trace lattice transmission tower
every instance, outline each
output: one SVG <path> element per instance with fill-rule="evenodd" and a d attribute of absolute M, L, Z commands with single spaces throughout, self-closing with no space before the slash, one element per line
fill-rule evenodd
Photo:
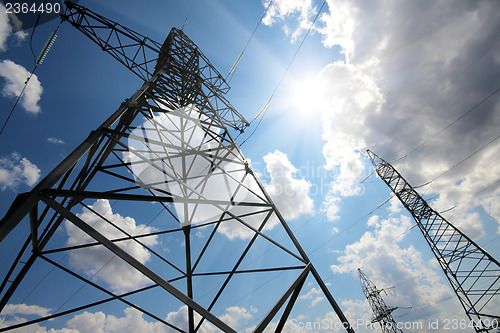
<path fill-rule="evenodd" d="M 445 275 L 464 309 L 474 328 L 478 332 L 485 332 L 498 329 L 500 317 L 500 265 L 498 261 L 466 235 L 434 210 L 401 175 L 393 166 L 369 150 L 367 152 L 380 178 L 388 185 L 391 190 L 413 217 L 441 267 Z"/>
<path fill-rule="evenodd" d="M 95 307 L 116 304 L 133 308 L 171 331 L 186 332 L 206 332 L 207 328 L 227 332 L 252 328 L 253 332 L 262 332 L 271 327 L 276 332 L 282 331 L 291 315 L 302 309 L 298 302 L 313 284 L 326 300 L 325 307 L 349 333 L 353 331 L 345 316 L 244 156 L 230 133 L 242 132 L 249 124 L 231 105 L 224 96 L 229 88 L 224 79 L 195 44 L 180 30 L 173 28 L 162 44 L 78 5 L 67 2 L 67 9 L 62 18 L 84 34 L 143 80 L 143 85 L 52 171 L 29 192 L 18 195 L 0 223 L 0 242 L 5 243 L 13 233 L 24 235 L 24 242 L 19 243 L 18 255 L 10 258 L 11 264 L 3 276 L 0 288 L 0 310 L 29 302 L 32 297 L 42 303 L 60 299 L 61 305 L 54 311 L 0 328 L 5 331 L 40 323 L 55 323 L 65 315 L 78 314 Z M 257 320 L 248 327 L 233 327 L 234 321 L 226 320 L 225 309 L 236 304 L 258 313 Z M 181 323 L 170 318 L 171 309 L 183 309 L 185 315 Z M 47 285 L 58 290 L 57 296 L 44 289 Z"/>
<path fill-rule="evenodd" d="M 373 316 L 372 323 L 379 323 L 382 331 L 385 333 L 401 333 L 403 332 L 398 326 L 391 313 L 398 308 L 396 307 L 391 307 L 387 306 L 383 299 L 381 294 L 384 289 L 378 289 L 373 282 L 369 280 L 365 273 L 358 267 L 358 272 L 362 287 L 363 292 L 368 301 L 373 312 Z"/>

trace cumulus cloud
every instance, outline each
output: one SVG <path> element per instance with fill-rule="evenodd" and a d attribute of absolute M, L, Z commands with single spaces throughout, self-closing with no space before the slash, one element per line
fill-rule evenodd
<path fill-rule="evenodd" d="M 272 198 L 278 208 L 286 219 L 295 219 L 301 215 L 313 213 L 314 209 L 313 201 L 309 196 L 309 191 L 312 184 L 304 179 L 293 178 L 297 170 L 288 159 L 287 155 L 278 150 L 263 157 L 266 164 L 266 169 L 271 179 L 270 183 L 265 186 L 268 193 Z"/>
<path fill-rule="evenodd" d="M 1 313 L 3 315 L 12 315 L 16 314 L 27 315 L 31 315 L 46 316 L 50 314 L 51 310 L 52 309 L 42 307 L 37 305 L 17 304 L 7 304 L 4 308 Z"/>
<path fill-rule="evenodd" d="M 0 187 L 3 192 L 5 189 L 17 190 L 18 186 L 22 184 L 32 187 L 40 178 L 40 169 L 26 158 L 21 156 L 19 153 L 15 152 L 8 156 L 0 157 Z"/>
<path fill-rule="evenodd" d="M 370 279 L 380 289 L 399 285 L 384 296 L 385 302 L 393 306 L 412 307 L 421 311 L 410 312 L 407 319 L 426 322 L 429 315 L 440 314 L 441 318 L 460 316 L 462 312 L 450 288 L 442 282 L 438 273 L 439 267 L 433 258 L 429 262 L 423 259 L 422 253 L 412 246 L 404 247 L 400 245 L 407 231 L 411 228 L 412 224 L 409 218 L 403 215 L 399 216 L 393 216 L 383 219 L 375 215 L 368 220 L 367 224 L 370 230 L 364 233 L 359 240 L 351 244 L 347 245 L 342 255 L 338 258 L 338 263 L 331 266 L 332 272 L 340 274 L 350 273 L 357 276 L 357 269 L 361 268 Z M 445 311 L 437 303 L 451 299 Z M 355 300 L 350 300 L 355 309 L 358 305 Z M 427 307 L 420 307 L 423 303 Z"/>
<path fill-rule="evenodd" d="M 104 247 L 100 245 L 88 248 L 69 251 L 69 263 L 75 269 L 83 271 L 90 277 L 96 276 L 110 285 L 111 289 L 121 292 L 129 291 L 147 285 L 150 280 Z M 77 216 L 110 240 L 127 236 L 105 220 L 107 220 L 117 225 L 130 235 L 149 234 L 155 229 L 141 224 L 139 226 L 132 217 L 125 217 L 113 212 L 108 200 L 100 199 L 88 208 L 84 208 Z M 66 245 L 70 246 L 94 242 L 94 240 L 70 222 L 65 220 L 65 229 L 68 237 Z M 125 250 L 137 260 L 144 264 L 150 260 L 151 254 L 141 245 L 133 241 L 116 242 L 116 244 Z M 149 247 L 157 244 L 157 236 L 141 238 L 141 242 Z M 96 214 L 101 214 L 102 218 Z"/>
<path fill-rule="evenodd" d="M 149 333 L 162 333 L 173 332 L 175 331 L 160 322 L 154 321 L 150 321 L 144 318 L 144 314 L 133 308 L 128 308 L 124 309 L 124 316 L 117 316 L 104 313 L 100 311 L 96 312 L 91 312 L 85 311 L 74 316 L 66 322 L 66 327 L 59 329 L 49 329 L 35 324 L 16 331 L 17 332 L 33 332 L 34 327 L 37 332 L 48 333 L 132 333 L 140 332 Z M 230 326 L 235 327 L 244 320 L 248 320 L 253 318 L 254 309 L 248 309 L 233 306 L 226 309 L 225 311 L 219 318 L 229 324 Z M 182 330 L 188 331 L 187 319 L 188 317 L 188 307 L 184 305 L 176 311 L 169 312 L 164 320 Z M 20 317 L 16 318 L 17 322 L 6 319 L 7 314 L 4 309 L 0 317 L 0 328 L 21 322 L 26 319 Z M 205 320 L 199 330 L 202 333 L 214 333 L 220 331 L 215 326 Z M 22 314 L 36 314 L 40 316 L 45 315 L 41 313 L 28 312 Z M 199 321 L 201 317 L 195 312 L 195 322 Z M 7 305 L 6 308 L 19 307 L 21 305 Z M 34 309 L 38 306 L 28 306 Z"/>
<path fill-rule="evenodd" d="M 3 60 L 0 64 L 0 76 L 4 78 L 5 82 L 2 92 L 3 96 L 17 99 L 31 73 L 22 66 L 10 60 Z M 38 114 L 41 110 L 38 104 L 43 90 L 42 86 L 36 75 L 33 75 L 29 81 L 20 100 L 21 105 L 29 114 Z"/>
<path fill-rule="evenodd" d="M 407 155 L 405 161 L 397 166 L 412 185 L 419 185 L 435 179 L 428 194 L 440 194 L 436 206 L 449 208 L 461 203 L 460 209 L 455 209 L 453 218 L 466 221 L 461 225 L 480 237 L 482 227 L 471 216 L 473 206 L 482 205 L 486 212 L 494 212 L 487 199 L 466 203 L 461 201 L 490 185 L 488 196 L 499 196 L 498 172 L 488 172 L 484 166 L 498 167 L 496 153 L 500 146 L 500 140 L 495 140 L 500 124 L 500 101 L 497 94 L 482 102 L 497 89 L 500 78 L 500 45 L 497 41 L 497 34 L 500 28 L 500 4 L 496 1 L 471 2 L 467 1 L 431 1 L 405 2 L 390 0 L 375 4 L 360 0 L 328 0 L 328 10 L 324 11 L 315 28 L 322 35 L 325 47 L 339 45 L 346 59 L 326 65 L 319 75 L 320 86 L 324 88 L 322 100 L 323 110 L 322 117 L 324 146 L 323 151 L 327 168 L 338 171 L 338 176 L 331 186 L 329 201 L 334 204 L 330 217 L 336 220 L 341 205 L 336 198 L 362 194 L 357 183 L 368 174 L 366 160 L 359 152 L 369 147 L 388 161 Z M 310 12 L 298 6 L 295 11 L 283 11 L 298 18 Z M 478 150 L 477 154 L 458 167 L 453 167 Z M 467 110 L 473 110 L 455 123 Z"/>
<path fill-rule="evenodd" d="M 0 51 L 5 51 L 6 47 L 6 42 L 11 32 L 11 29 L 9 25 L 8 15 L 7 15 L 5 7 L 1 3 L 0 5 Z"/>
<path fill-rule="evenodd" d="M 26 322 L 29 318 L 47 316 L 51 314 L 51 309 L 50 309 L 36 305 L 18 304 L 7 304 L 5 306 L 0 314 L 0 328 L 6 328 L 18 324 Z M 60 329 L 51 329 L 47 330 L 47 328 L 36 324 L 16 329 L 15 332 L 24 333 L 36 332 L 45 333 L 79 333 L 78 331 L 66 328 Z"/>
<path fill-rule="evenodd" d="M 288 159 L 287 155 L 279 151 L 273 153 L 269 153 L 263 158 L 266 165 L 266 176 L 270 178 L 270 183 L 263 183 L 265 189 L 285 219 L 292 220 L 297 218 L 302 215 L 314 213 L 314 203 L 309 194 L 311 183 L 302 178 L 296 178 L 298 171 L 291 163 Z M 221 225 L 219 231 L 230 239 L 240 238 L 246 239 L 254 235 L 253 231 L 237 221 L 230 221 Z M 267 213 L 246 216 L 243 220 L 247 223 L 257 229 L 263 221 Z M 278 225 L 279 221 L 276 215 L 272 214 L 265 224 L 263 230 L 271 230 Z M 242 215 L 246 212 L 240 207 L 236 207 L 230 210 L 237 215 Z M 259 190 L 253 186 L 255 188 L 250 187 L 254 192 Z M 248 186 L 253 184 L 247 182 Z"/>
<path fill-rule="evenodd" d="M 325 299 L 323 295 L 323 293 L 320 289 L 316 287 L 312 287 L 306 294 L 299 296 L 299 300 L 300 299 L 310 300 L 310 306 L 313 307 L 320 302 Z"/>

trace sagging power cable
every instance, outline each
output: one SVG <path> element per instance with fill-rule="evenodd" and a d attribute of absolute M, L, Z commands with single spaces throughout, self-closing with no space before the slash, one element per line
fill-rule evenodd
<path fill-rule="evenodd" d="M 240 145 L 241 146 L 248 140 L 253 136 L 257 129 L 260 125 L 271 102 L 273 98 L 290 68 L 300 50 L 311 31 L 318 18 L 322 11 L 327 1 L 325 0 L 321 6 L 304 37 L 298 47 L 287 66 L 271 95 L 263 107 L 257 114 L 250 122 L 250 126 L 255 120 L 259 119 L 259 121 L 254 129 L 251 133 Z"/>
<path fill-rule="evenodd" d="M 29 76 L 26 80 L 23 87 L 7 117 L 0 131 L 0 135 L 2 134 L 15 109 L 17 105 L 24 93 L 29 82 L 30 81 L 39 65 L 41 65 L 45 59 L 46 56 L 56 39 L 57 35 L 56 34 L 60 26 L 60 24 L 56 29 L 50 36 L 43 48 L 41 52 L 35 62 L 35 65 Z"/>
<path fill-rule="evenodd" d="M 269 9 L 273 2 L 273 0 L 271 0 L 265 10 L 262 16 L 255 27 L 250 37 L 244 47 L 242 51 L 231 68 L 226 77 L 225 80 L 229 83 L 234 75 L 234 73 L 240 62 L 247 48 L 254 36 L 258 28 L 262 22 L 266 15 Z"/>

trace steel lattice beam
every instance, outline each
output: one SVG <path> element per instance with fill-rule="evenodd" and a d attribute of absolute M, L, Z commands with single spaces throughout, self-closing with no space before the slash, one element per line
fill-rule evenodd
<path fill-rule="evenodd" d="M 381 295 L 382 290 L 377 289 L 377 288 L 373 282 L 372 283 L 363 271 L 358 268 L 358 272 L 362 287 L 363 292 L 368 301 L 373 312 L 373 316 L 372 323 L 378 322 L 381 328 L 384 333 L 401 333 L 403 332 L 398 326 L 391 313 L 397 308 L 393 307 L 391 308 L 387 306 L 383 299 Z"/>
<path fill-rule="evenodd" d="M 38 323 L 113 301 L 121 302 L 177 331 L 195 333 L 208 323 L 225 332 L 236 331 L 213 313 L 230 292 L 231 283 L 248 274 L 287 273 L 291 277 L 284 292 L 256 327 L 255 332 L 264 331 L 281 311 L 276 333 L 282 330 L 307 279 L 314 280 L 348 332 L 353 330 L 343 313 L 232 137 L 229 129 L 241 131 L 249 124 L 227 101 L 223 95 L 229 88 L 223 79 L 193 42 L 178 29 L 172 29 L 164 44 L 160 45 L 148 38 L 78 5 L 70 3 L 64 18 L 145 81 L 140 89 L 127 100 L 73 152 L 28 193 L 20 194 L 0 222 L 0 243 L 25 219 L 29 224 L 29 234 L 0 285 L 0 311 L 7 305 L 37 260 L 47 263 L 68 275 L 87 284 L 102 293 L 106 297 L 59 312 L 0 329 L 6 331 Z M 125 292 L 114 291 L 73 270 L 70 263 L 56 260 L 54 256 L 96 249 L 104 249 L 150 282 L 148 286 Z M 95 207 L 96 200 L 111 200 L 119 205 L 143 203 L 147 210 L 153 202 L 161 206 L 168 229 L 132 233 Z M 187 329 L 176 326 L 144 306 L 133 303 L 127 296 L 140 295 L 152 289 L 187 307 Z M 245 246 L 228 269 L 206 269 L 210 251 L 217 247 L 217 234 L 221 231 L 238 230 L 252 236 L 244 239 Z M 263 267 L 247 267 L 242 264 L 259 241 L 266 244 L 287 262 L 278 261 Z M 185 247 L 183 253 L 170 254 L 147 244 L 148 237 L 181 235 Z M 199 300 L 194 279 L 219 277 L 222 282 L 204 304 Z M 71 227 L 79 232 L 84 243 L 69 244 L 53 241 L 56 231 Z M 160 266 L 149 265 L 135 257 L 120 246 L 126 242 L 138 246 L 159 262 Z M 288 238 L 285 245 L 271 236 L 266 228 L 272 223 Z M 203 228 L 210 231 L 209 237 L 200 242 L 190 231 Z M 175 261 L 179 257 L 185 260 L 181 265 Z M 113 229 L 113 237 L 103 231 Z M 197 254 L 192 248 L 196 245 L 200 250 Z"/>
<path fill-rule="evenodd" d="M 174 28 L 163 45 L 114 21 L 100 15 L 83 6 L 67 1 L 66 3 L 67 9 L 62 18 L 84 34 L 103 50 L 112 56 L 144 81 L 148 81 L 157 70 L 164 68 L 166 63 L 172 62 L 177 64 L 166 67 L 169 73 L 157 78 L 157 82 L 161 84 L 155 86 L 153 93 L 160 94 L 166 97 L 163 103 L 167 103 L 170 108 L 195 103 L 201 111 L 209 112 L 218 117 L 225 126 L 233 128 L 242 132 L 249 124 L 245 119 L 229 102 L 223 95 L 230 89 L 224 78 L 213 66 L 208 59 L 200 50 L 181 30 Z"/>
<path fill-rule="evenodd" d="M 379 176 L 389 187 L 413 217 L 436 258 L 459 300 L 477 332 L 482 332 L 497 329 L 500 318 L 498 306 L 500 300 L 500 265 L 498 261 L 466 235 L 429 206 L 426 202 L 418 193 L 401 175 L 393 166 L 369 150 L 367 152 Z"/>

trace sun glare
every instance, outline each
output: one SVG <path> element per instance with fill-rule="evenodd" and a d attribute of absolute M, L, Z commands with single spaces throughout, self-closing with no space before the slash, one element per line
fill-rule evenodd
<path fill-rule="evenodd" d="M 310 78 L 300 79 L 300 78 L 293 81 L 291 85 L 290 94 L 290 107 L 296 112 L 300 113 L 301 116 L 312 116 L 317 117 L 320 113 L 320 91 L 318 83 L 316 77 L 308 77 Z"/>

